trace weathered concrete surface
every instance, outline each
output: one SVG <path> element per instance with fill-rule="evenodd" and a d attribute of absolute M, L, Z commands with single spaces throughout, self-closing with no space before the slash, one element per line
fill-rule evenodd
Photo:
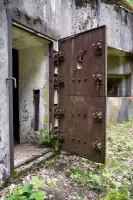
<path fill-rule="evenodd" d="M 131 97 L 121 97 L 117 98 L 113 97 L 114 98 L 108 98 L 107 101 L 107 120 L 111 122 L 111 121 L 114 122 L 119 122 L 126 121 L 132 119 L 133 119 L 133 98 Z"/>
<path fill-rule="evenodd" d="M 56 39 L 60 37 L 61 33 L 61 19 L 62 21 L 61 14 L 61 6 L 62 8 L 61 1 L 59 0 L 22 0 L 24 1 L 18 0 L 12 0 L 10 4 L 10 8 L 11 6 L 13 10 L 13 19 L 27 26 L 52 38 Z"/>
<path fill-rule="evenodd" d="M 104 3 L 101 0 L 99 4 L 97 0 L 92 1 L 90 0 L 85 0 L 81 1 L 77 0 L 27 0 L 12 0 L 7 6 L 11 7 L 13 11 L 13 19 L 21 23 L 54 39 L 57 40 L 63 37 L 66 37 L 71 35 L 77 33 L 94 28 L 101 25 L 107 25 L 107 40 L 108 46 L 111 46 L 115 48 L 122 49 L 128 52 L 133 52 L 133 47 L 132 43 L 133 33 L 132 29 L 133 21 L 133 15 L 124 9 L 117 6 Z"/>
<path fill-rule="evenodd" d="M 47 148 L 46 148 L 43 146 L 36 145 L 30 144 L 17 144 L 19 145 L 15 145 L 14 150 L 14 166 L 15 168 L 19 168 L 21 166 L 33 161 L 38 158 L 51 151 L 51 149 Z"/>
<path fill-rule="evenodd" d="M 8 76 L 8 34 L 7 21 L 6 12 L 3 6 L 4 5 L 0 5 L 0 71 L 1 75 L 0 82 L 0 170 L 3 170 L 1 169 L 3 162 L 5 166 L 10 172 L 10 151 L 9 132 L 9 98 L 8 100 L 9 95 L 8 88 L 8 84 L 6 84 L 6 79 Z M 5 175 L 3 174 L 2 174 L 0 171 L 0 175 Z M 3 181 L 5 178 L 7 177 L 3 177 Z"/>
<path fill-rule="evenodd" d="M 82 1 L 74 0 L 75 3 L 73 3 L 72 8 L 72 21 L 73 19 L 72 26 L 72 33 L 76 33 L 91 29 L 101 25 L 107 25 L 107 42 L 108 46 L 111 46 L 115 48 L 122 49 L 129 52 L 133 52 L 133 47 L 132 43 L 133 33 L 132 29 L 133 19 L 133 15 L 122 8 L 118 7 L 114 5 L 106 4 L 100 1 L 102 3 L 98 4 L 97 2 L 99 1 L 92 1 L 88 0 L 86 1 Z M 84 2 L 79 4 L 75 2 Z M 126 42 L 129 41 L 131 42 Z"/>

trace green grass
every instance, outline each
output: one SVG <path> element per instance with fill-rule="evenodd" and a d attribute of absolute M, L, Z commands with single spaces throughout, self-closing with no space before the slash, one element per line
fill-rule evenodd
<path fill-rule="evenodd" d="M 107 137 L 107 155 L 106 166 L 102 165 L 93 163 L 90 165 L 88 170 L 85 170 L 84 167 L 82 169 L 81 165 L 84 165 L 85 160 L 80 158 L 79 157 L 80 167 L 71 166 L 71 167 L 66 169 L 66 173 L 71 175 L 75 181 L 76 182 L 81 185 L 92 189 L 101 195 L 101 199 L 110 200 L 133 200 L 133 144 L 133 121 L 128 121 L 130 122 L 123 122 L 121 123 L 122 124 L 112 123 L 108 125 Z"/>

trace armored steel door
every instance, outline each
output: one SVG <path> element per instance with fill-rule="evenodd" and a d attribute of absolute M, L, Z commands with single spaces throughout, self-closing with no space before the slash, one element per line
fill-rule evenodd
<path fill-rule="evenodd" d="M 60 136 L 63 140 L 62 148 L 66 151 L 89 159 L 93 161 L 104 163 L 105 161 L 106 128 L 106 63 L 107 54 L 106 53 L 106 28 L 107 27 L 103 26 L 98 28 L 64 39 L 59 42 L 59 51 L 58 55 L 60 59 L 59 60 L 59 78 L 60 82 L 59 93 L 59 104 L 60 110 L 56 111 L 56 113 L 59 112 L 59 132 Z"/>

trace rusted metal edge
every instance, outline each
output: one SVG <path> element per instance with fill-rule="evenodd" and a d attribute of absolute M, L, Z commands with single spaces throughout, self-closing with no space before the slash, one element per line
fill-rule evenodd
<path fill-rule="evenodd" d="M 71 36 L 66 37 L 59 40 L 59 42 L 65 41 L 66 40 L 71 39 L 77 36 L 79 36 L 86 33 L 90 31 L 90 32 L 94 31 L 98 29 L 104 28 L 105 26 L 105 30 L 107 26 L 105 25 L 102 26 L 99 26 L 95 28 L 82 32 L 75 34 Z"/>

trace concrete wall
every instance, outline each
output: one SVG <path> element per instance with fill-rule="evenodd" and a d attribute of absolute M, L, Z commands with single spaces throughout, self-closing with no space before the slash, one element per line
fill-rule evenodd
<path fill-rule="evenodd" d="M 122 56 L 114 55 L 116 56 L 109 55 L 108 58 L 108 68 L 107 72 L 108 74 L 108 78 L 121 78 L 121 80 L 118 89 L 118 97 L 128 97 L 133 96 L 133 87 L 132 83 L 133 75 L 132 76 L 133 68 L 133 61 L 131 56 Z"/>
<path fill-rule="evenodd" d="M 132 111 L 133 109 L 133 102 L 132 98 L 133 94 L 133 61 L 131 56 L 121 56 L 120 54 L 120 50 L 119 53 L 117 53 L 113 55 L 109 55 L 108 58 L 108 78 L 120 78 L 121 81 L 119 82 L 118 89 L 118 97 L 108 97 L 107 106 L 107 120 L 110 121 L 120 122 L 125 120 L 133 119 Z"/>
<path fill-rule="evenodd" d="M 21 143 L 30 142 L 40 142 L 43 138 L 42 136 L 47 133 L 48 133 L 49 129 L 49 45 L 45 43 L 45 46 L 35 47 L 30 48 L 21 50 L 19 52 L 19 104 L 20 114 L 19 118 L 20 122 L 20 141 Z M 33 90 L 37 90 L 38 88 L 40 91 L 39 117 L 39 129 L 40 133 L 34 131 L 34 105 Z"/>
<path fill-rule="evenodd" d="M 6 84 L 6 79 L 8 76 L 8 36 L 7 21 L 6 12 L 3 6 L 4 5 L 0 5 L 0 71 L 1 75 L 0 82 L 0 170 L 4 169 L 3 168 L 2 163 L 3 161 L 5 166 L 10 172 L 10 153 L 9 134 L 9 101 L 8 96 L 9 98 L 8 84 Z M 3 175 L 1 172 L 0 173 L 0 175 Z"/>
<path fill-rule="evenodd" d="M 107 120 L 111 122 L 121 122 L 127 120 L 133 119 L 133 97 L 122 97 L 116 98 L 118 97 L 114 97 L 112 98 L 108 98 L 107 101 Z"/>
<path fill-rule="evenodd" d="M 121 49 L 128 52 L 133 52 L 132 37 L 133 39 L 132 23 L 133 25 L 133 15 L 124 9 L 119 7 L 115 5 L 106 4 L 101 0 L 99 4 L 97 0 L 92 1 L 92 0 L 42 0 L 13 0 L 6 4 L 5 5 L 13 9 L 13 19 L 25 25 L 46 35 L 56 40 L 77 33 L 94 28 L 101 25 L 107 25 L 107 40 L 108 46 L 111 46 L 115 48 Z M 131 41 L 128 44 L 127 41 Z"/>
<path fill-rule="evenodd" d="M 118 7 L 117 6 L 104 3 L 100 1 L 99 5 L 97 0 L 92 1 L 90 0 L 84 1 L 74 0 L 75 3 L 73 3 L 72 8 L 73 31 L 75 33 L 90 29 L 96 27 L 100 25 L 107 25 L 107 40 L 108 46 L 124 50 L 124 51 L 133 52 L 133 42 L 132 40 L 133 36 L 132 27 L 131 29 L 133 22 L 133 15 L 122 8 Z M 131 42 L 126 42 L 129 41 Z"/>

